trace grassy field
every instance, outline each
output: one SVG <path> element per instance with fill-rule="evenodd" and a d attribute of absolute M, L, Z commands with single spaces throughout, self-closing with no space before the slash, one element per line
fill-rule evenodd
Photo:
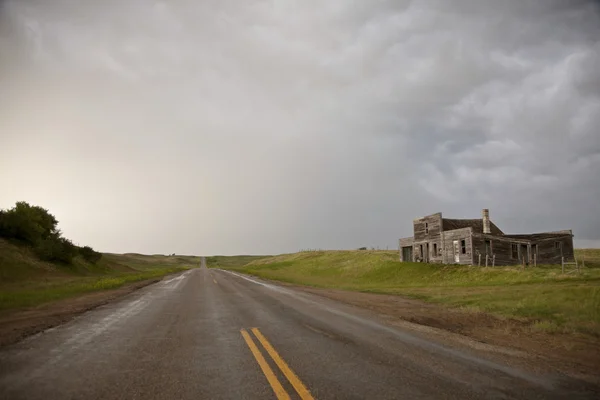
<path fill-rule="evenodd" d="M 0 311 L 34 306 L 91 292 L 118 288 L 129 283 L 156 278 L 197 266 L 200 262 L 200 257 L 127 254 L 122 255 L 112 254 L 105 254 L 97 264 L 91 264 L 80 258 L 76 258 L 72 265 L 55 264 L 41 261 L 35 256 L 29 247 L 16 245 L 0 238 Z"/>
<path fill-rule="evenodd" d="M 415 263 L 399 263 L 397 251 L 344 251 L 306 252 L 272 257 L 253 261 L 244 266 L 234 266 L 229 268 L 265 278 L 310 286 L 380 293 L 403 295 L 462 308 L 466 310 L 490 312 L 500 316 L 513 317 L 530 320 L 534 328 L 547 331 L 568 331 L 600 336 L 600 267 L 600 250 L 580 250 L 578 256 L 585 254 L 586 269 L 578 274 L 562 274 L 559 266 L 541 266 L 523 270 L 519 267 L 482 268 L 466 266 L 450 266 Z"/>
<path fill-rule="evenodd" d="M 207 257 L 207 266 L 210 268 L 220 268 L 229 269 L 243 266 L 252 262 L 264 260 L 272 256 L 250 255 L 239 255 L 237 256 L 213 256 Z"/>

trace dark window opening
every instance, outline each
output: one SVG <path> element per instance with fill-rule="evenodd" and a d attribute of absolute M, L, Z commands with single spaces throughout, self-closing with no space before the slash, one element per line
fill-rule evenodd
<path fill-rule="evenodd" d="M 485 248 L 486 254 L 492 254 L 492 241 L 490 240 L 485 240 Z"/>
<path fill-rule="evenodd" d="M 511 247 L 511 258 L 516 259 L 518 259 L 518 244 L 512 244 Z"/>
<path fill-rule="evenodd" d="M 461 241 L 461 252 L 462 254 L 466 254 L 466 240 L 464 239 L 462 240 Z"/>
<path fill-rule="evenodd" d="M 562 242 L 555 242 L 555 249 L 557 253 L 562 253 Z"/>
<path fill-rule="evenodd" d="M 425 223 L 425 229 L 427 235 L 429 233 L 428 224 L 429 223 Z"/>
<path fill-rule="evenodd" d="M 437 243 L 434 243 L 433 246 L 433 255 L 436 256 L 438 255 L 438 252 Z"/>

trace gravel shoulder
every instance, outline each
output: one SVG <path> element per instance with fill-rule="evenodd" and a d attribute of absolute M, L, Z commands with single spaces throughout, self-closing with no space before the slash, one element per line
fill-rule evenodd
<path fill-rule="evenodd" d="M 85 312 L 115 300 L 151 284 L 158 282 L 162 278 L 155 278 L 125 285 L 117 289 L 107 290 L 85 294 L 75 297 L 44 304 L 34 308 L 17 310 L 8 310 L 0 313 L 0 348 L 17 342 L 27 337 L 64 323 Z"/>
<path fill-rule="evenodd" d="M 308 287 L 293 285 L 285 285 L 301 291 L 313 294 L 371 311 L 391 325 L 415 330 L 462 347 L 469 347 L 479 350 L 485 350 L 497 358 L 521 359 L 523 363 L 535 369 L 550 369 L 558 373 L 585 380 L 595 384 L 600 384 L 598 373 L 600 366 L 600 339 L 577 334 L 549 333 L 532 330 L 530 322 L 508 318 L 502 318 L 482 312 L 449 308 L 444 306 L 394 295 L 378 294 Z"/>

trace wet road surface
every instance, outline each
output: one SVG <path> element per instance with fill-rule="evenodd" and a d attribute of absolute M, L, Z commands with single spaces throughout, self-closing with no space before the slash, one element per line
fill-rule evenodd
<path fill-rule="evenodd" d="M 231 272 L 199 268 L 163 280 L 113 303 L 89 312 L 68 323 L 0 350 L 0 399 L 9 399 L 282 399 L 557 399 L 598 398 L 583 383 L 561 377 L 521 370 L 493 361 L 474 350 L 460 350 L 431 340 L 414 332 L 388 326 L 368 312 L 314 295 Z"/>

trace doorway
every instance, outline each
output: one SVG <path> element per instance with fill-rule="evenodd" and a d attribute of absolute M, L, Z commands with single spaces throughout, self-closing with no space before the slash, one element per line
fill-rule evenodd
<path fill-rule="evenodd" d="M 453 241 L 454 249 L 454 259 L 455 263 L 459 263 L 460 261 L 460 247 L 459 242 L 460 241 L 457 240 Z"/>
<path fill-rule="evenodd" d="M 408 246 L 406 247 L 402 247 L 402 260 L 405 262 L 413 262 L 413 248 L 412 246 Z"/>
<path fill-rule="evenodd" d="M 526 263 L 530 262 L 529 261 L 528 250 L 528 246 L 525 244 L 521 244 L 521 260 L 519 261 L 523 261 L 524 258 Z"/>

